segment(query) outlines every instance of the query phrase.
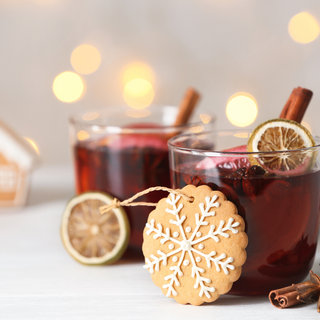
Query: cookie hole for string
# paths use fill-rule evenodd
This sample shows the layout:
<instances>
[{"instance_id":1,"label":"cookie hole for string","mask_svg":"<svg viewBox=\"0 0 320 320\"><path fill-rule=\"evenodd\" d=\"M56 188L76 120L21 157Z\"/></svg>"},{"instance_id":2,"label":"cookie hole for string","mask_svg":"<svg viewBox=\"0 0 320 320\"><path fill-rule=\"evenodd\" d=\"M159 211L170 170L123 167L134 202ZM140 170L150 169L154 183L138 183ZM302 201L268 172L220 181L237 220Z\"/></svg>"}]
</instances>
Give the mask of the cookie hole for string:
<instances>
[{"instance_id":1,"label":"cookie hole for string","mask_svg":"<svg viewBox=\"0 0 320 320\"><path fill-rule=\"evenodd\" d=\"M194 197L192 196L188 197L191 199L187 201L190 203L193 203L194 201Z\"/></svg>"}]
</instances>

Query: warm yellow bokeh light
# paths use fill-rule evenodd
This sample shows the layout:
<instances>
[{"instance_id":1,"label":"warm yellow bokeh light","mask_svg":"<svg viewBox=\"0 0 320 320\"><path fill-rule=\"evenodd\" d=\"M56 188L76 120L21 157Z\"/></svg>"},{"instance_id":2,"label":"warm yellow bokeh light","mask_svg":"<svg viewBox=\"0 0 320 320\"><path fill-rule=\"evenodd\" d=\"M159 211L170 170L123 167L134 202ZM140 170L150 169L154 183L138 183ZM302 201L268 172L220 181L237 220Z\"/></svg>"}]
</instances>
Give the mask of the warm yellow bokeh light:
<instances>
[{"instance_id":1,"label":"warm yellow bokeh light","mask_svg":"<svg viewBox=\"0 0 320 320\"><path fill-rule=\"evenodd\" d=\"M199 133L203 131L204 129L204 127L200 125L199 126L195 126L190 128L189 131L193 133Z\"/></svg>"},{"instance_id":2,"label":"warm yellow bokeh light","mask_svg":"<svg viewBox=\"0 0 320 320\"><path fill-rule=\"evenodd\" d=\"M243 127L247 126L253 123L257 117L258 109L257 104L253 96L247 93L237 93L230 98L227 104L226 113L228 118L230 122L236 126Z\"/></svg>"},{"instance_id":3,"label":"warm yellow bokeh light","mask_svg":"<svg viewBox=\"0 0 320 320\"><path fill-rule=\"evenodd\" d=\"M126 115L133 118L141 118L149 116L152 113L148 110L140 110L134 109L130 109L126 111Z\"/></svg>"},{"instance_id":4,"label":"warm yellow bokeh light","mask_svg":"<svg viewBox=\"0 0 320 320\"><path fill-rule=\"evenodd\" d=\"M135 79L127 83L124 89L123 96L126 103L131 107L135 109L142 109L147 107L152 103L154 96L154 91L152 86L151 83L146 80L142 79Z\"/></svg>"},{"instance_id":5,"label":"warm yellow bokeh light","mask_svg":"<svg viewBox=\"0 0 320 320\"><path fill-rule=\"evenodd\" d=\"M131 64L130 64L124 68L122 80L124 85L125 85L129 82L135 79L144 79L151 83L152 84L154 84L155 78L155 76L153 70L147 65L143 63L139 62L135 62Z\"/></svg>"},{"instance_id":6,"label":"warm yellow bokeh light","mask_svg":"<svg viewBox=\"0 0 320 320\"><path fill-rule=\"evenodd\" d=\"M34 3L42 5L50 5L58 2L61 0L32 0Z\"/></svg>"},{"instance_id":7,"label":"warm yellow bokeh light","mask_svg":"<svg viewBox=\"0 0 320 320\"><path fill-rule=\"evenodd\" d=\"M245 132L242 132L234 134L235 137L240 138L246 138L246 139L250 137L250 134Z\"/></svg>"},{"instance_id":8,"label":"warm yellow bokeh light","mask_svg":"<svg viewBox=\"0 0 320 320\"><path fill-rule=\"evenodd\" d=\"M99 113L95 112L89 112L85 113L82 117L83 120L87 121L91 121L98 118L99 117Z\"/></svg>"},{"instance_id":9,"label":"warm yellow bokeh light","mask_svg":"<svg viewBox=\"0 0 320 320\"><path fill-rule=\"evenodd\" d=\"M87 140L90 136L90 135L87 131L83 130L82 130L78 132L77 135L78 140L83 141L83 140Z\"/></svg>"},{"instance_id":10,"label":"warm yellow bokeh light","mask_svg":"<svg viewBox=\"0 0 320 320\"><path fill-rule=\"evenodd\" d=\"M312 133L312 128L311 127L307 122L303 121L302 120L301 125L302 125L307 129L308 129L309 132Z\"/></svg>"},{"instance_id":11,"label":"warm yellow bokeh light","mask_svg":"<svg viewBox=\"0 0 320 320\"><path fill-rule=\"evenodd\" d=\"M318 21L310 14L306 12L302 12L296 15L290 20L288 28L289 33L293 40L300 43L309 43L315 40L318 36L320 32L320 29Z\"/></svg>"},{"instance_id":12,"label":"warm yellow bokeh light","mask_svg":"<svg viewBox=\"0 0 320 320\"><path fill-rule=\"evenodd\" d=\"M25 137L24 137L31 145L33 147L37 154L39 154L39 149L35 142L29 138Z\"/></svg>"},{"instance_id":13,"label":"warm yellow bokeh light","mask_svg":"<svg viewBox=\"0 0 320 320\"><path fill-rule=\"evenodd\" d=\"M62 101L65 102L73 102L79 99L81 96L84 90L84 83L81 77L75 73L73 72L68 71L60 74L56 77L53 83L53 91L57 98Z\"/></svg>"},{"instance_id":14,"label":"warm yellow bokeh light","mask_svg":"<svg viewBox=\"0 0 320 320\"><path fill-rule=\"evenodd\" d=\"M211 116L207 114L200 114L200 118L201 120L204 124L208 124L210 122L211 118Z\"/></svg>"},{"instance_id":15,"label":"warm yellow bokeh light","mask_svg":"<svg viewBox=\"0 0 320 320\"><path fill-rule=\"evenodd\" d=\"M83 44L74 49L71 55L71 59L70 59L72 66L76 72L83 74L90 74L97 70L101 62L101 57L99 52L96 48L91 45L85 44Z\"/></svg>"}]
</instances>

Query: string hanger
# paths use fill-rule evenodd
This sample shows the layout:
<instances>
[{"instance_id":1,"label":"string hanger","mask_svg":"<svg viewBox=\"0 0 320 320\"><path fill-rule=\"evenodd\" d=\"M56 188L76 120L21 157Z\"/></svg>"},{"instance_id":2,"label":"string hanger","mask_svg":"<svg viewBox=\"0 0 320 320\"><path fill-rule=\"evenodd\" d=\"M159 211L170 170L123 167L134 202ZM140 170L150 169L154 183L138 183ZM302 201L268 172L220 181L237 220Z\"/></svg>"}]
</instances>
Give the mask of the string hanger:
<instances>
[{"instance_id":1,"label":"string hanger","mask_svg":"<svg viewBox=\"0 0 320 320\"><path fill-rule=\"evenodd\" d=\"M118 200L117 198L114 198L111 204L103 206L99 208L101 214L107 213L111 210L118 208L121 206L156 206L157 204L158 203L140 202L133 202L135 199L141 196L154 191L158 191L160 190L175 194L180 196L190 202L193 202L193 197L190 197L185 194L179 189L173 189L165 187L158 186L156 187L152 187L142 191L136 194L132 197L123 201Z\"/></svg>"}]
</instances>

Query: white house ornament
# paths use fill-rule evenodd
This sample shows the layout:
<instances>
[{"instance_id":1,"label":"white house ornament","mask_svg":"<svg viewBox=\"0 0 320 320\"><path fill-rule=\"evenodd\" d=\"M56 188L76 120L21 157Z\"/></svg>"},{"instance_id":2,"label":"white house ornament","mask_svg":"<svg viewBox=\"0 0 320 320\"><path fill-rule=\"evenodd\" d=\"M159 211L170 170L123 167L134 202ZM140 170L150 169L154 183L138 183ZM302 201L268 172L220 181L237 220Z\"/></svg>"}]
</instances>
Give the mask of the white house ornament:
<instances>
[{"instance_id":1,"label":"white house ornament","mask_svg":"<svg viewBox=\"0 0 320 320\"><path fill-rule=\"evenodd\" d=\"M19 207L24 205L26 201L28 190L31 171L38 162L38 156L27 140L20 136L0 120L0 207Z\"/></svg>"},{"instance_id":2,"label":"white house ornament","mask_svg":"<svg viewBox=\"0 0 320 320\"><path fill-rule=\"evenodd\" d=\"M191 184L180 190L186 195L194 198L192 203L178 195L170 193L168 197L160 200L155 210L150 213L144 232L143 252L145 257L145 268L149 270L154 283L161 288L163 293L168 297L173 297L178 303L185 304L200 305L205 302L215 301L221 294L225 294L231 289L232 285L241 275L242 266L246 259L246 247L248 242L244 221L237 213L237 208L232 202L228 201L223 193L216 191L207 186L196 187Z\"/></svg>"}]
</instances>

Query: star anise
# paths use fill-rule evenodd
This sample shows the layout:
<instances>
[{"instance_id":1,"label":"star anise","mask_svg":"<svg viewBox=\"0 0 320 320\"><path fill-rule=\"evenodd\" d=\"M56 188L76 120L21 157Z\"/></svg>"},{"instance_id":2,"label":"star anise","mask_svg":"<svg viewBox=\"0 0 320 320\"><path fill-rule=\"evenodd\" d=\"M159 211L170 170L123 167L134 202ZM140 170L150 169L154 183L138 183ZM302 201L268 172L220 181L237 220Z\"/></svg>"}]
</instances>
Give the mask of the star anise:
<instances>
[{"instance_id":1,"label":"star anise","mask_svg":"<svg viewBox=\"0 0 320 320\"><path fill-rule=\"evenodd\" d=\"M320 314L320 297L319 299L320 293L320 277L316 274L311 271L310 272L310 280L292 286L298 293L297 300L301 301L303 303L311 303L317 301L318 301L317 306L317 310Z\"/></svg>"}]
</instances>

